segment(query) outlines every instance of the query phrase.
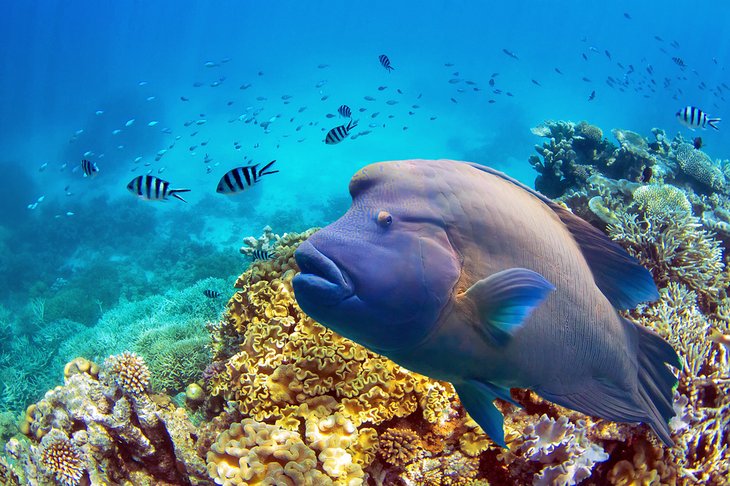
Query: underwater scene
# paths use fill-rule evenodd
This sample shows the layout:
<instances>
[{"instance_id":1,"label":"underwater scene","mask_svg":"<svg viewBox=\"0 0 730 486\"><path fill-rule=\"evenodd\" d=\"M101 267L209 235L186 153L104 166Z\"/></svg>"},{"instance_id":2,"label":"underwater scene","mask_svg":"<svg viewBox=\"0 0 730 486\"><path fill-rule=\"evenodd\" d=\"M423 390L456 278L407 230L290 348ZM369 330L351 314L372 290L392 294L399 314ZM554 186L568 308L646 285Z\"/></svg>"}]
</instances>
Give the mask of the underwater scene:
<instances>
[{"instance_id":1,"label":"underwater scene","mask_svg":"<svg viewBox=\"0 0 730 486\"><path fill-rule=\"evenodd\" d=\"M0 141L0 485L453 485L730 485L730 147L730 6L720 2L485 2L462 0L335 2L327 0L107 2L42 0L5 3L1 18Z\"/></svg>"}]
</instances>

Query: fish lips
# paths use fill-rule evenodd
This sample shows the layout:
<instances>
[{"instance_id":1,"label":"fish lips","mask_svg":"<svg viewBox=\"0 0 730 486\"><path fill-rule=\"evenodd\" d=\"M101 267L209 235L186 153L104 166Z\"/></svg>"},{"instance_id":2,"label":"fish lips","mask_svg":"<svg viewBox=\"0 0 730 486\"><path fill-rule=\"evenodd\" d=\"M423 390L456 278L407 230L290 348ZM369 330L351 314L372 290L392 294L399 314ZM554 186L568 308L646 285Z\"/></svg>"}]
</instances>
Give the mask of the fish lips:
<instances>
[{"instance_id":1,"label":"fish lips","mask_svg":"<svg viewBox=\"0 0 730 486\"><path fill-rule=\"evenodd\" d=\"M292 282L297 300L302 308L306 312L308 307L324 306L329 307L335 306L354 294L354 287L349 276L337 266L335 262L316 249L308 240L299 245L295 253L295 258L301 273L295 276Z\"/></svg>"}]
</instances>

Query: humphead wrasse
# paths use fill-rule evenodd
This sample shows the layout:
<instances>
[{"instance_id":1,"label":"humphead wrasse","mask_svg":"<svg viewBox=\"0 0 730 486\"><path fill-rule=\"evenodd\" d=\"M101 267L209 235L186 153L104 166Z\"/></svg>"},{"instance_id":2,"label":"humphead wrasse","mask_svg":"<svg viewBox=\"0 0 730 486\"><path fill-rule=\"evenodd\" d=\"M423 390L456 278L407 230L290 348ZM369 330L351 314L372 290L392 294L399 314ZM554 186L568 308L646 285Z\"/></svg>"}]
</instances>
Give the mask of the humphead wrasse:
<instances>
[{"instance_id":1,"label":"humphead wrasse","mask_svg":"<svg viewBox=\"0 0 730 486\"><path fill-rule=\"evenodd\" d=\"M308 238L295 253L301 272L293 281L297 302L306 313L324 325L411 370L453 384L465 408L495 443L504 446L503 417L493 403L495 397L511 401L509 387L530 388L549 401L587 414L614 421L647 423L666 445L672 443L667 422L673 415L672 390L677 381L668 365L681 366L674 349L658 335L621 317L616 310L633 308L640 302L656 300L659 295L650 273L600 231L562 207L500 172L475 164L445 160L410 160L372 164L355 173L349 187L353 205L341 218Z\"/></svg>"}]
</instances>

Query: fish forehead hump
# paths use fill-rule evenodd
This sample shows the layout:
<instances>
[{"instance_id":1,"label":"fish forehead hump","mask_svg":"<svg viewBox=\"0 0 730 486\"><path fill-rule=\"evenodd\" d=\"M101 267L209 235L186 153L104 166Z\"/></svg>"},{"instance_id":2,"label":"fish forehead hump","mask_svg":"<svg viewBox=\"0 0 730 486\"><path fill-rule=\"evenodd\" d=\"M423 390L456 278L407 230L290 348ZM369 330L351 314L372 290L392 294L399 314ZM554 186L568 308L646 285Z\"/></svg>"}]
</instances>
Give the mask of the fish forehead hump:
<instances>
[{"instance_id":1,"label":"fish forehead hump","mask_svg":"<svg viewBox=\"0 0 730 486\"><path fill-rule=\"evenodd\" d=\"M537 221L562 227L559 219L546 203L550 202L547 198L505 175L499 172L473 163L449 160L414 160L379 162L366 166L355 174L350 181L349 189L354 205L373 206L380 204L397 202L400 207L418 212L428 210L438 213L444 221L453 230L460 232L475 228L461 226L470 222L481 221L487 223L491 216L499 214L505 226L523 219L527 222Z\"/></svg>"}]
</instances>

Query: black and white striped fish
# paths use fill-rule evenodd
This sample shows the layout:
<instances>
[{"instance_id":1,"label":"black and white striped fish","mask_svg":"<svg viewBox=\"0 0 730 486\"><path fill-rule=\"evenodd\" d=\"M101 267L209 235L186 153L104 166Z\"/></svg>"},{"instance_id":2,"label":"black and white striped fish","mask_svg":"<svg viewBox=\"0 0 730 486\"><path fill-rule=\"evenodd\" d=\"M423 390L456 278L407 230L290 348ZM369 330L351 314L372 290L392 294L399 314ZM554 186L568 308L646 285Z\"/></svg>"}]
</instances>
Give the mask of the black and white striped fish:
<instances>
[{"instance_id":1,"label":"black and white striped fish","mask_svg":"<svg viewBox=\"0 0 730 486\"><path fill-rule=\"evenodd\" d=\"M393 70L394 69L391 65L391 63L387 55L383 54L382 53L379 57L380 64L389 72Z\"/></svg>"},{"instance_id":2,"label":"black and white striped fish","mask_svg":"<svg viewBox=\"0 0 730 486\"><path fill-rule=\"evenodd\" d=\"M216 192L222 194L232 194L241 192L258 182L262 176L280 172L277 170L268 170L277 160L273 160L260 169L257 164L235 168L226 173L220 180L217 187Z\"/></svg>"},{"instance_id":3,"label":"black and white striped fish","mask_svg":"<svg viewBox=\"0 0 730 486\"><path fill-rule=\"evenodd\" d=\"M217 298L221 295L218 291L210 289L203 290L203 294L207 297L213 299Z\"/></svg>"},{"instance_id":4,"label":"black and white striped fish","mask_svg":"<svg viewBox=\"0 0 730 486\"><path fill-rule=\"evenodd\" d=\"M266 261L274 259L278 255L274 251L267 249L260 248L255 250L251 253L251 257L253 261Z\"/></svg>"},{"instance_id":5,"label":"black and white striped fish","mask_svg":"<svg viewBox=\"0 0 730 486\"><path fill-rule=\"evenodd\" d=\"M678 121L683 125L692 130L696 128L701 128L705 129L707 125L708 125L716 130L720 130L715 124L722 120L719 118L710 118L707 113L696 107L692 106L686 106L678 111L676 114Z\"/></svg>"},{"instance_id":6,"label":"black and white striped fish","mask_svg":"<svg viewBox=\"0 0 730 486\"><path fill-rule=\"evenodd\" d=\"M348 106L343 104L338 109L338 113L343 117L347 118L351 118L351 110Z\"/></svg>"},{"instance_id":7,"label":"black and white striped fish","mask_svg":"<svg viewBox=\"0 0 730 486\"><path fill-rule=\"evenodd\" d=\"M81 163L81 167L84 175L84 177L93 177L97 174L99 170L96 164L86 159L82 159Z\"/></svg>"},{"instance_id":8,"label":"black and white striped fish","mask_svg":"<svg viewBox=\"0 0 730 486\"><path fill-rule=\"evenodd\" d=\"M350 120L347 125L341 125L334 128L330 130L327 134L325 139L325 143L331 145L338 144L347 137L349 133L353 128L357 126L358 121Z\"/></svg>"},{"instance_id":9,"label":"black and white striped fish","mask_svg":"<svg viewBox=\"0 0 730 486\"><path fill-rule=\"evenodd\" d=\"M151 175L141 175L134 178L126 187L130 192L144 200L159 201L167 200L171 196L180 200L186 202L178 193L191 191L188 189L170 189L170 183L166 181Z\"/></svg>"}]
</instances>

